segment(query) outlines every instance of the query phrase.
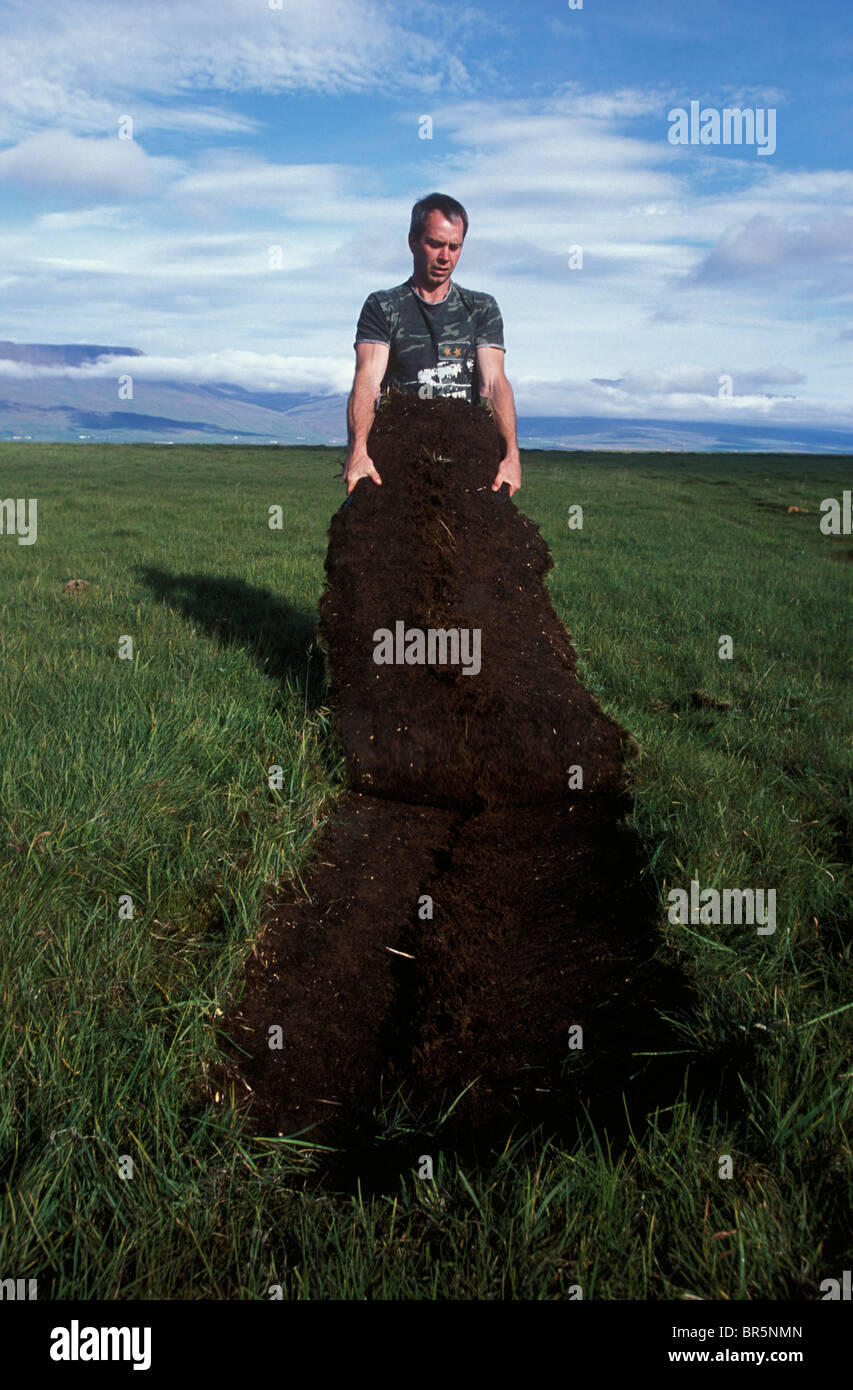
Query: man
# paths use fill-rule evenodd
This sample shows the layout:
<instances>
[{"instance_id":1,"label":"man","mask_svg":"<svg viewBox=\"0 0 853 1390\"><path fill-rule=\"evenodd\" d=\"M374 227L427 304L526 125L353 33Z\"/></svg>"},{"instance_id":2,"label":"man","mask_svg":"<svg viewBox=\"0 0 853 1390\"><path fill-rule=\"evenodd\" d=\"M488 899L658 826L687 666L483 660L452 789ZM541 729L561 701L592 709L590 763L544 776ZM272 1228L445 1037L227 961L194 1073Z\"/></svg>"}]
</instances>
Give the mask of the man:
<instances>
[{"instance_id":1,"label":"man","mask_svg":"<svg viewBox=\"0 0 853 1390\"><path fill-rule=\"evenodd\" d=\"M460 257L469 222L464 208L453 198L434 192L413 206L408 242L413 258L413 275L404 284L369 295L363 307L355 334L356 370L347 410L349 446L343 474L349 495L364 476L381 485L381 479L365 447L379 394L392 387L427 397L438 395L460 396L475 405L481 396L490 401L503 438L505 452L491 490L496 491L507 482L511 496L522 486L513 392L504 372L503 322L495 299L487 294L464 289L450 279Z\"/></svg>"}]
</instances>

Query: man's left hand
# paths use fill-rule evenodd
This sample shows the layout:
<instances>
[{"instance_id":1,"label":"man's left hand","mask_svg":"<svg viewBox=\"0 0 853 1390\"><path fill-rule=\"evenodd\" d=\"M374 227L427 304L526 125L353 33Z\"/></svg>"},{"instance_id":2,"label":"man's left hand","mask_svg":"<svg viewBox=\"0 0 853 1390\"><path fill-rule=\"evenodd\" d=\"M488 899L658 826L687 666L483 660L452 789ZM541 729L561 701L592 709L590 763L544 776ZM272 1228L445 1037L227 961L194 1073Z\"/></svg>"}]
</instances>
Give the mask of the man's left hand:
<instances>
[{"instance_id":1,"label":"man's left hand","mask_svg":"<svg viewBox=\"0 0 853 1390\"><path fill-rule=\"evenodd\" d=\"M509 483L510 497L521 487L521 468L519 455L508 455L502 460L497 474L492 486L492 491L499 491L503 483Z\"/></svg>"}]
</instances>

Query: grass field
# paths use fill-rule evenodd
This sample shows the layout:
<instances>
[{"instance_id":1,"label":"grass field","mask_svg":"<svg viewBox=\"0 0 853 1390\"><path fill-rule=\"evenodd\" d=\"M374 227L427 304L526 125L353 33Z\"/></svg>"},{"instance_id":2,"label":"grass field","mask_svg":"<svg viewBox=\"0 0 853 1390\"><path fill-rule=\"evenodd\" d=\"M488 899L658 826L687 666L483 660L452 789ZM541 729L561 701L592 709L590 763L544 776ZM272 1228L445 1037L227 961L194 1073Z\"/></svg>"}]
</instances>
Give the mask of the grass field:
<instances>
[{"instance_id":1,"label":"grass field","mask_svg":"<svg viewBox=\"0 0 853 1390\"><path fill-rule=\"evenodd\" d=\"M643 750L632 767L633 817L660 894L661 953L681 963L694 984L695 1012L680 1023L685 1058L730 1059L726 1098L698 1090L688 1064L667 1105L646 1116L627 1096L628 1139L617 1144L582 1119L572 1145L515 1133L493 1165L466 1168L435 1139L435 1182L404 1174L393 1192L335 1191L304 1140L250 1138L239 1109L212 1094L218 1021L253 946L265 887L300 872L341 789L342 761L331 739L318 655L310 652L330 514L341 501L340 452L332 449L27 444L0 447L0 498L38 498L37 544L0 534L0 986L2 990L0 1278L37 1278L42 1298L242 1298L363 1299L557 1299L698 1299L820 1298L819 1284L850 1266L851 782L851 592L853 537L820 534L819 503L851 486L851 460L807 457L526 453L518 506L538 523L554 555L551 596L577 647L582 677ZM666 893L694 879L703 886L775 888L777 928L669 925ZM391 1138L406 1122L390 1111L376 1121ZM583 530L567 527L569 505L583 506ZM283 790L268 788L270 765L284 769ZM720 636L733 638L733 658L719 659ZM279 504L284 525L270 530L268 509ZM721 1156L732 1156L732 1177L719 1177ZM91 587L66 594L65 581L80 578Z\"/></svg>"}]
</instances>

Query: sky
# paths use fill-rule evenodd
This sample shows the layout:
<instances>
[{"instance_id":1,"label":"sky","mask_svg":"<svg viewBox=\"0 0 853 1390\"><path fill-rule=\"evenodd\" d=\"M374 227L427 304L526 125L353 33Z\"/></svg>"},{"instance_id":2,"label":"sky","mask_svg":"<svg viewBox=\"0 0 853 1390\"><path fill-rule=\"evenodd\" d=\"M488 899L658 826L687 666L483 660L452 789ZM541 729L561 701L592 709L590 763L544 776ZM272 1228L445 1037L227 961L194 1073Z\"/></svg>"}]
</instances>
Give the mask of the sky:
<instances>
[{"instance_id":1,"label":"sky","mask_svg":"<svg viewBox=\"0 0 853 1390\"><path fill-rule=\"evenodd\" d=\"M679 0L554 0L395 4L380 0L150 0L131 6L108 0L4 0L0 13L0 340L122 345L148 354L132 364L135 379L233 383L254 391L346 392L352 382L354 325L367 294L403 282L412 271L406 239L412 202L434 189L463 202L471 223L454 279L496 297L505 322L506 368L520 413L789 423L853 429L853 7L848 0ZM742 144L723 143L725 107L745 113ZM694 102L693 143L673 143ZM0 363L0 378L37 370ZM64 369L70 377L116 367Z\"/></svg>"}]
</instances>

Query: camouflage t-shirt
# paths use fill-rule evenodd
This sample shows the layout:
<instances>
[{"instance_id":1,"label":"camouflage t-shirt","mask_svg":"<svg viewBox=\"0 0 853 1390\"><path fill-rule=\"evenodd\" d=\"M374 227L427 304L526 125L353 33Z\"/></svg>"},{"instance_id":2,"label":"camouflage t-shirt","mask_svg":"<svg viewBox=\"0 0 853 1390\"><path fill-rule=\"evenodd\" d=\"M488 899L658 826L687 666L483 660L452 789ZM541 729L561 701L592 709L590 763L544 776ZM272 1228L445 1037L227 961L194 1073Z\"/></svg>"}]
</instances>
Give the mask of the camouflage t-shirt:
<instances>
[{"instance_id":1,"label":"camouflage t-shirt","mask_svg":"<svg viewBox=\"0 0 853 1390\"><path fill-rule=\"evenodd\" d=\"M411 277L403 285L371 294L364 303L357 326L355 342L381 342L390 345L389 363L382 384L382 392L391 387L423 396L455 396L476 403L479 398L479 380L475 350L482 345L504 349L502 319L497 303L491 295L462 288L451 281L451 288L443 300L435 304L427 303L415 292Z\"/></svg>"}]
</instances>

